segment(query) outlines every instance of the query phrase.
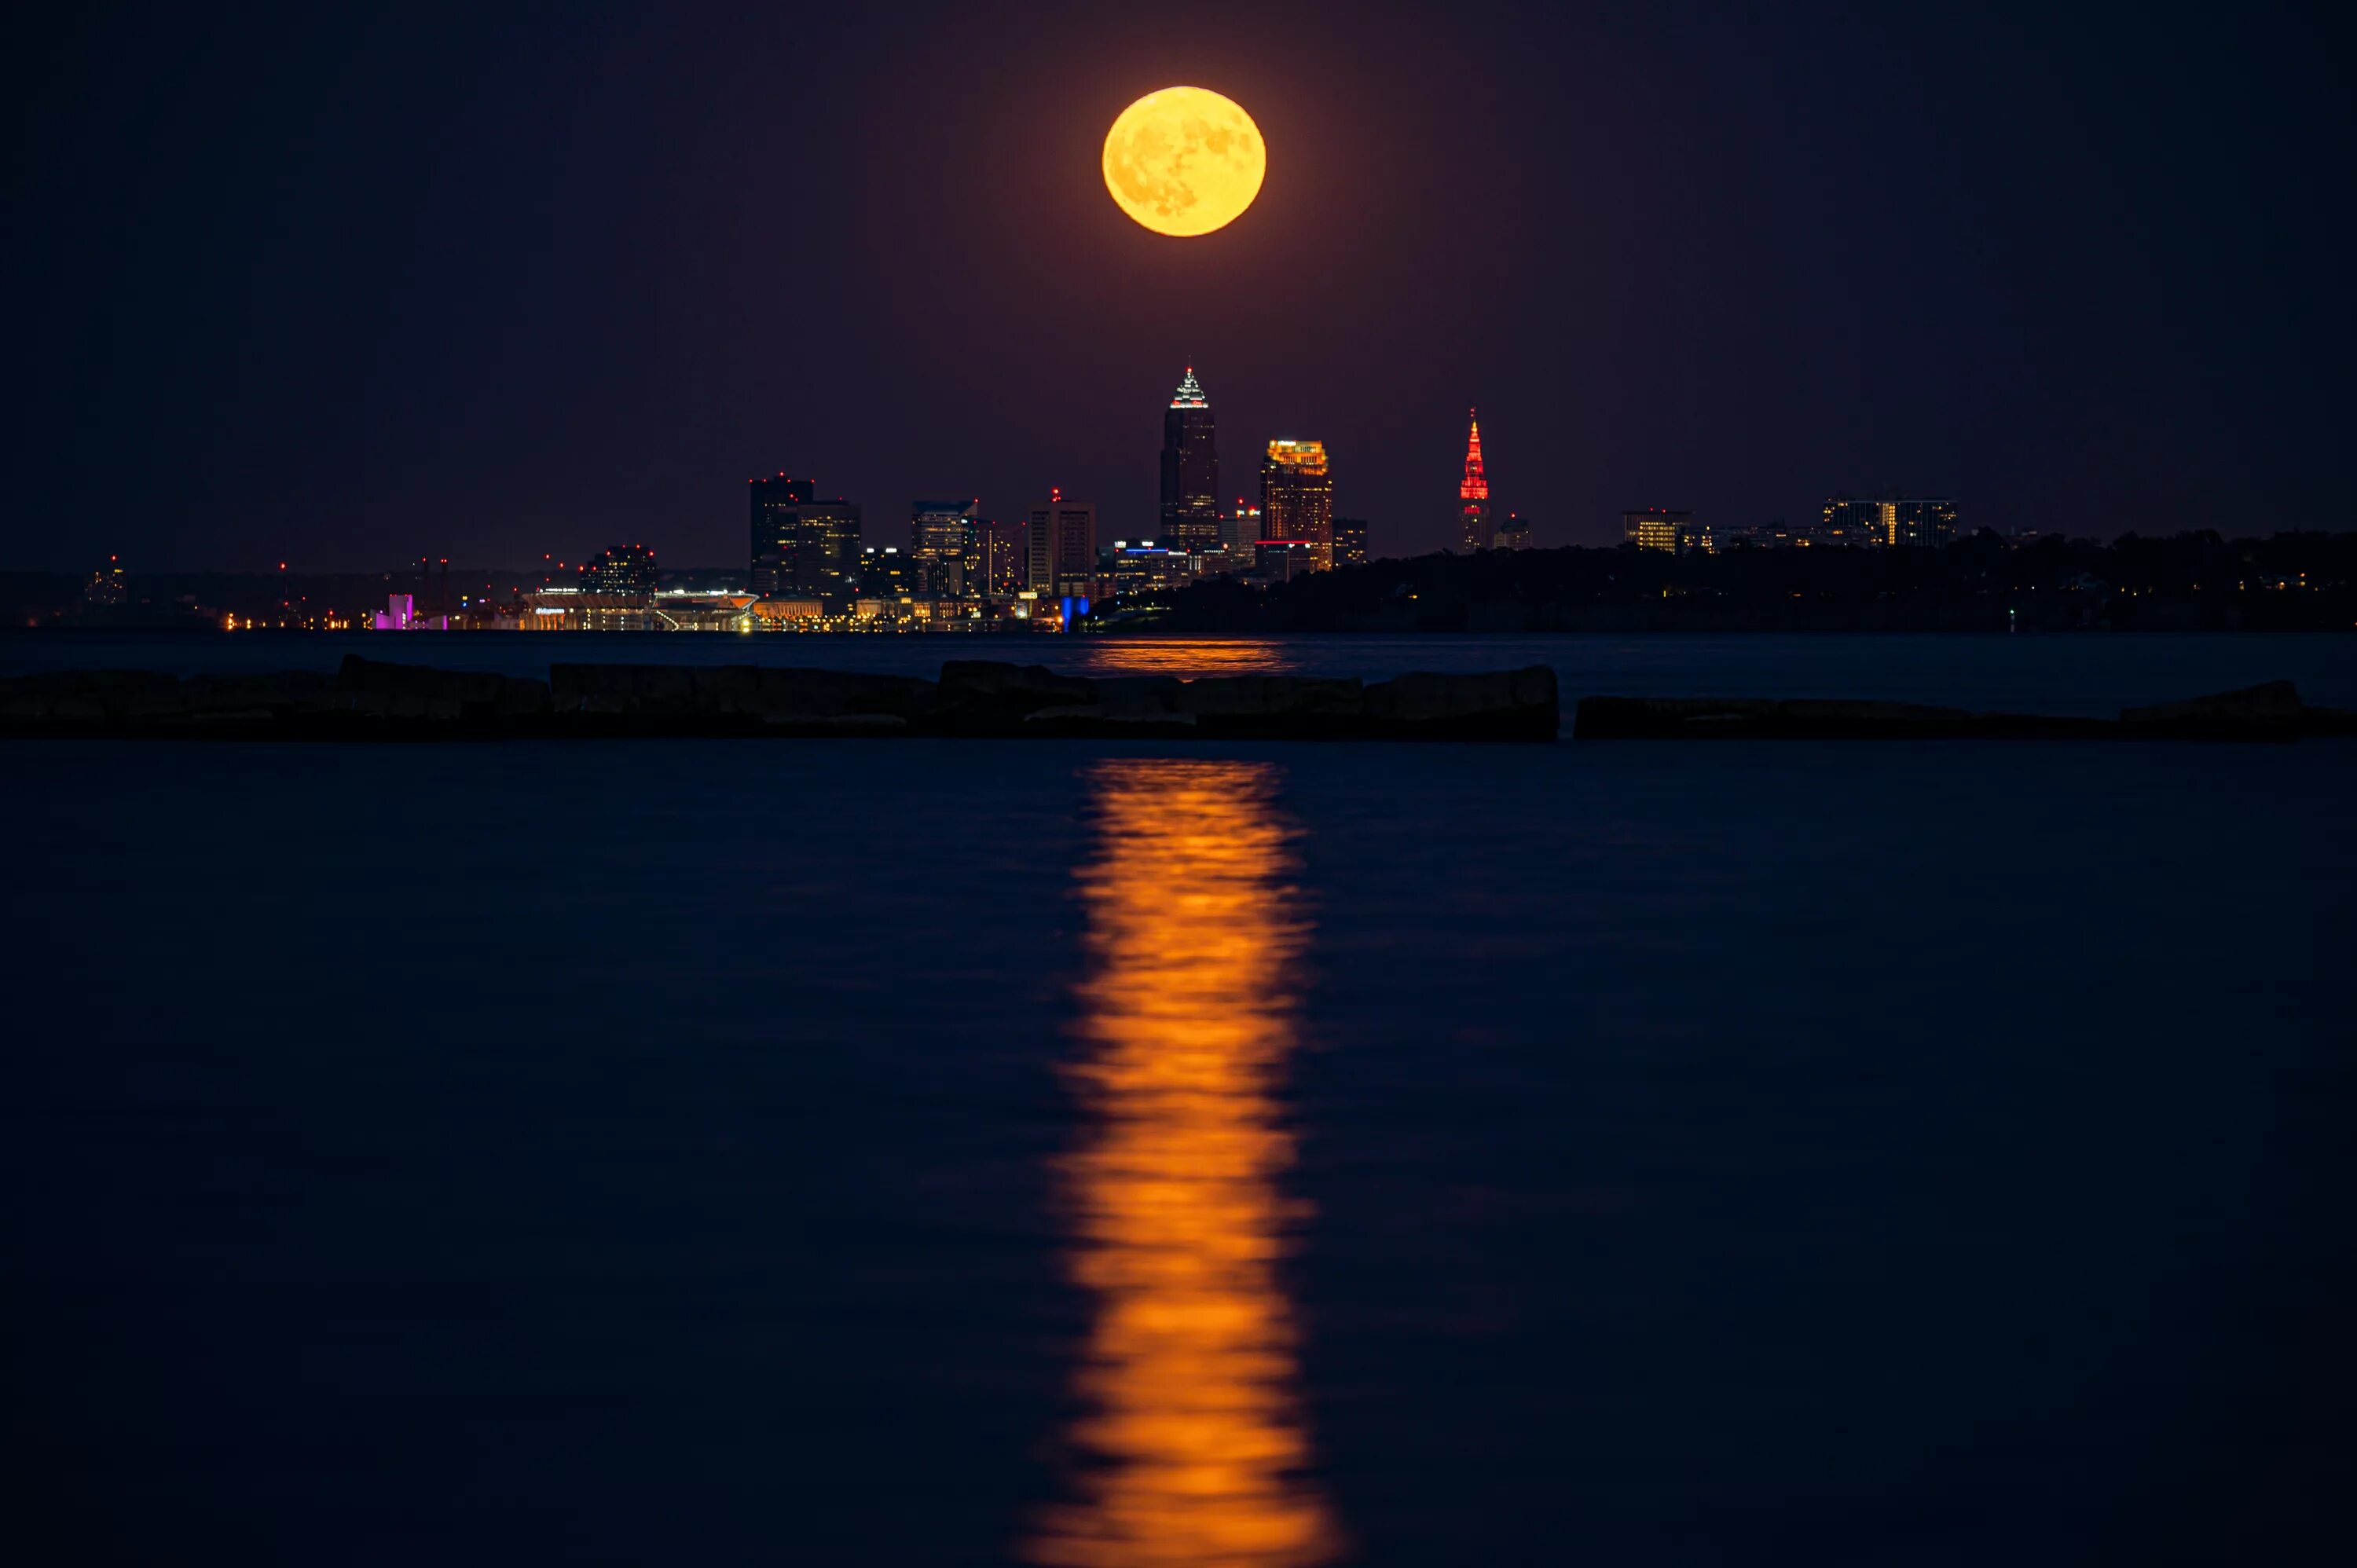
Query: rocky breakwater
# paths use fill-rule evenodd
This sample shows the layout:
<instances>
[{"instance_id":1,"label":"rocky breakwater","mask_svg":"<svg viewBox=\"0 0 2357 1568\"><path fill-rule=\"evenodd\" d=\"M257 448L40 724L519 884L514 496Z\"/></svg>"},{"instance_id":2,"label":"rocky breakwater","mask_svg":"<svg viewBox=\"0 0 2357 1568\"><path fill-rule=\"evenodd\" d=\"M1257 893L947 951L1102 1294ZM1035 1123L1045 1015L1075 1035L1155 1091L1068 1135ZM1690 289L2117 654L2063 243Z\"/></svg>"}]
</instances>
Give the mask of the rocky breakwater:
<instances>
[{"instance_id":1,"label":"rocky breakwater","mask_svg":"<svg viewBox=\"0 0 2357 1568\"><path fill-rule=\"evenodd\" d=\"M1085 678L996 661L951 660L937 680L766 666L556 664L547 682L382 662L349 656L338 672L188 678L135 671L59 673L0 681L0 733L16 735L360 739L703 736L1131 737L1251 739L1555 740L1561 722L1555 677L1548 668L1469 674L1407 674L1384 682L1261 675L1182 681L1168 677Z\"/></svg>"},{"instance_id":2,"label":"rocky breakwater","mask_svg":"<svg viewBox=\"0 0 2357 1568\"><path fill-rule=\"evenodd\" d=\"M2284 741L2312 736L2357 734L2357 714L2304 704L2290 682L2276 682L2170 704L2126 709L2116 719L1993 713L1882 702L1770 699L1586 697L1577 706L1573 730L1577 739L1886 739L2008 738L2187 739Z\"/></svg>"}]
</instances>

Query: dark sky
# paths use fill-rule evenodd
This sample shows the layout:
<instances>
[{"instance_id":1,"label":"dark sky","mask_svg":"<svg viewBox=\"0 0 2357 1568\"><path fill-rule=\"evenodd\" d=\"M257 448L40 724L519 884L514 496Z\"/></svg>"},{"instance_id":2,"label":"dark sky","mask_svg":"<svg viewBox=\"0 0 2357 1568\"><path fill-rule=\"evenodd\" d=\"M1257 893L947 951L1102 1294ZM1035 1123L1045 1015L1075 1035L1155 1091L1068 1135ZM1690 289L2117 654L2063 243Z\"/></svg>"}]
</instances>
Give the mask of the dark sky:
<instances>
[{"instance_id":1,"label":"dark sky","mask_svg":"<svg viewBox=\"0 0 2357 1568\"><path fill-rule=\"evenodd\" d=\"M10 407L0 565L76 569L111 550L143 568L376 568L424 553L494 565L643 540L673 564L743 563L745 478L784 467L866 503L870 539L900 540L911 496L970 496L1013 514L1056 485L1101 501L1108 537L1151 531L1161 406L1191 360L1220 414L1224 492L1255 491L1258 446L1273 435L1324 438L1335 456L1338 511L1370 518L1378 553L1437 549L1449 539L1466 405L1480 403L1496 503L1533 518L1539 544L1609 541L1623 507L1680 505L1722 523L1802 517L1841 489L1956 494L1969 523L2093 532L2352 526L2351 38L2326 7L1717 5L877 6L498 5L109 7L7 23ZM1271 150L1267 185L1244 219L1199 241L1150 236L1116 211L1097 169L1103 131L1135 95L1182 81L1224 91L1256 116Z\"/></svg>"}]
</instances>

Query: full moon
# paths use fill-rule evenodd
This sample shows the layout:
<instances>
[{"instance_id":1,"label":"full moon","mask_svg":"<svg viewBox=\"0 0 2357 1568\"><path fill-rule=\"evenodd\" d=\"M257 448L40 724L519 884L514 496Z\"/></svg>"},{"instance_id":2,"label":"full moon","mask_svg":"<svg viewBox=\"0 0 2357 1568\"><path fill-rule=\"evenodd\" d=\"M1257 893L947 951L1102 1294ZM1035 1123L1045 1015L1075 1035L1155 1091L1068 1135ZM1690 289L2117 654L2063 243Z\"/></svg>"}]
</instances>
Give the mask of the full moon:
<instances>
[{"instance_id":1,"label":"full moon","mask_svg":"<svg viewBox=\"0 0 2357 1568\"><path fill-rule=\"evenodd\" d=\"M1129 105L1114 122L1104 142L1103 166L1107 189L1122 209L1145 228L1163 234L1184 237L1201 235L1226 226L1249 208L1261 188L1265 171L1265 146L1255 124L1240 105L1214 91L1179 85L1150 93Z\"/></svg>"}]
</instances>

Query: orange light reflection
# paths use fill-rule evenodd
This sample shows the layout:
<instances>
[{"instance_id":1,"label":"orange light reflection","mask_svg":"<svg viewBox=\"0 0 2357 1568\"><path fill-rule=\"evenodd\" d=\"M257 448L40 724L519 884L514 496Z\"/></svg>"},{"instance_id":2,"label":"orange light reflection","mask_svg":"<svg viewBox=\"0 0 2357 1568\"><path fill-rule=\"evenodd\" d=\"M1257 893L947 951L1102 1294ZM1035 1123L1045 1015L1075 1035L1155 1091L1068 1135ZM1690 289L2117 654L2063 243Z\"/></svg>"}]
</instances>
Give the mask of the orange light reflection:
<instances>
[{"instance_id":1,"label":"orange light reflection","mask_svg":"<svg viewBox=\"0 0 2357 1568\"><path fill-rule=\"evenodd\" d=\"M1075 1387L1088 1409L1068 1435L1085 1465L1073 1484L1077 1500L1048 1511L1029 1549L1034 1562L1076 1568L1151 1564L1310 1565L1333 1562L1342 1544L1329 1505L1307 1477L1311 1455L1297 1398L1297 1330L1275 1270L1304 1212L1281 1196L1276 1180L1293 1156L1275 1099L1284 1058L1295 1042L1296 967L1308 931L1293 893L1287 828L1267 806L1282 771L1273 765L1227 761L1112 760L1092 768L1100 850L1078 877L1092 973L1081 990L1087 1055L1071 1071L1095 1131L1064 1169L1074 1223L1073 1276L1096 1296L1097 1316Z\"/></svg>"},{"instance_id":2,"label":"orange light reflection","mask_svg":"<svg viewBox=\"0 0 2357 1568\"><path fill-rule=\"evenodd\" d=\"M1298 667L1296 656L1276 640L1135 638L1096 640L1087 650L1082 673L1092 677L1138 673L1176 675L1182 677L1286 673Z\"/></svg>"}]
</instances>

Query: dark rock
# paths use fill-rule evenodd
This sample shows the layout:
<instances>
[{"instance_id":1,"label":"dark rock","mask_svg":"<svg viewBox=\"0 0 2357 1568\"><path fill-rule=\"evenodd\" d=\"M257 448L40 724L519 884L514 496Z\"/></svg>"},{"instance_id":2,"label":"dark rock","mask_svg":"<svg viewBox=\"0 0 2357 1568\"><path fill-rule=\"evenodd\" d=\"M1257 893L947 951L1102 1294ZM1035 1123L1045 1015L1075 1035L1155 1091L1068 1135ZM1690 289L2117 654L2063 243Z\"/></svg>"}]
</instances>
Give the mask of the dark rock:
<instances>
[{"instance_id":1,"label":"dark rock","mask_svg":"<svg viewBox=\"0 0 2357 1568\"><path fill-rule=\"evenodd\" d=\"M368 660L348 654L338 671L333 696L325 704L329 711L368 720L447 725L465 723L475 728L491 728L548 712L551 690L546 682L479 671L453 671Z\"/></svg>"},{"instance_id":2,"label":"dark rock","mask_svg":"<svg viewBox=\"0 0 2357 1568\"><path fill-rule=\"evenodd\" d=\"M1977 714L1960 709L1874 701L1705 698L1656 699L1598 696L1582 698L1574 714L1575 739L1807 739L1828 740L1977 738L2078 738L2116 734L2118 727L2108 721L2061 716Z\"/></svg>"},{"instance_id":3,"label":"dark rock","mask_svg":"<svg viewBox=\"0 0 2357 1568\"><path fill-rule=\"evenodd\" d=\"M2126 709L2121 715L2122 725L2140 736L2163 736L2172 738L2292 739L2303 731L2303 707L2294 682L2276 681L2248 688L2169 703Z\"/></svg>"},{"instance_id":4,"label":"dark rock","mask_svg":"<svg viewBox=\"0 0 2357 1568\"><path fill-rule=\"evenodd\" d=\"M1023 720L1023 733L1075 736L1190 736L1198 727L1197 716L1135 697L1126 703L1060 705L1035 710Z\"/></svg>"},{"instance_id":5,"label":"dark rock","mask_svg":"<svg viewBox=\"0 0 2357 1568\"><path fill-rule=\"evenodd\" d=\"M179 702L179 682L172 675L139 671L96 671L36 673L0 681L0 719L40 725L92 728L122 725L135 713L168 711Z\"/></svg>"},{"instance_id":6,"label":"dark rock","mask_svg":"<svg viewBox=\"0 0 2357 1568\"><path fill-rule=\"evenodd\" d=\"M683 720L694 714L696 708L695 671L679 665L638 665L613 663L559 664L551 667L552 708L556 714Z\"/></svg>"},{"instance_id":7,"label":"dark rock","mask_svg":"<svg viewBox=\"0 0 2357 1568\"><path fill-rule=\"evenodd\" d=\"M1412 673L1363 687L1364 711L1372 732L1411 738L1433 738L1555 740L1561 725L1556 678L1551 667L1537 666L1517 671L1468 674Z\"/></svg>"},{"instance_id":8,"label":"dark rock","mask_svg":"<svg viewBox=\"0 0 2357 1568\"><path fill-rule=\"evenodd\" d=\"M765 667L759 670L760 713L769 721L792 717L831 718L894 717L905 726L928 717L939 703L936 683L918 678L807 669Z\"/></svg>"},{"instance_id":9,"label":"dark rock","mask_svg":"<svg viewBox=\"0 0 2357 1568\"><path fill-rule=\"evenodd\" d=\"M2299 727L2303 736L2357 736L2357 711L2303 704Z\"/></svg>"},{"instance_id":10,"label":"dark rock","mask_svg":"<svg viewBox=\"0 0 2357 1568\"><path fill-rule=\"evenodd\" d=\"M1085 679L1060 675L1041 667L980 660L952 660L943 664L939 688L942 726L956 734L1015 734L1029 715L1044 708L1095 705L1098 683Z\"/></svg>"},{"instance_id":11,"label":"dark rock","mask_svg":"<svg viewBox=\"0 0 2357 1568\"><path fill-rule=\"evenodd\" d=\"M1358 680L1312 679L1276 674L1209 678L1186 684L1177 699L1178 711L1194 716L1202 734L1243 738L1350 738L1369 733L1363 686Z\"/></svg>"}]
</instances>

